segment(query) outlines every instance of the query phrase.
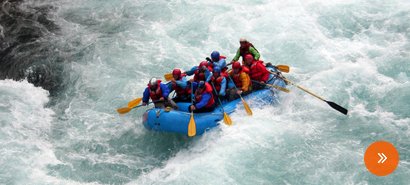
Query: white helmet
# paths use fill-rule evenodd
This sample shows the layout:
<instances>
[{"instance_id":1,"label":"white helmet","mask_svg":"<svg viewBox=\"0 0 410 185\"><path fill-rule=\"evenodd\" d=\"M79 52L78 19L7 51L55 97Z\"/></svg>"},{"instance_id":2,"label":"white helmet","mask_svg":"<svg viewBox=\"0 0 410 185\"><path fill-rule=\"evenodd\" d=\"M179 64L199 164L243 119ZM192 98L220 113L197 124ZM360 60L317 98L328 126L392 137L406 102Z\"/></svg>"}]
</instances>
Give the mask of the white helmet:
<instances>
[{"instance_id":1,"label":"white helmet","mask_svg":"<svg viewBox=\"0 0 410 185\"><path fill-rule=\"evenodd\" d=\"M149 82L149 85L152 86L156 86L157 84L157 80L154 76L154 78L151 78Z\"/></svg>"}]
</instances>

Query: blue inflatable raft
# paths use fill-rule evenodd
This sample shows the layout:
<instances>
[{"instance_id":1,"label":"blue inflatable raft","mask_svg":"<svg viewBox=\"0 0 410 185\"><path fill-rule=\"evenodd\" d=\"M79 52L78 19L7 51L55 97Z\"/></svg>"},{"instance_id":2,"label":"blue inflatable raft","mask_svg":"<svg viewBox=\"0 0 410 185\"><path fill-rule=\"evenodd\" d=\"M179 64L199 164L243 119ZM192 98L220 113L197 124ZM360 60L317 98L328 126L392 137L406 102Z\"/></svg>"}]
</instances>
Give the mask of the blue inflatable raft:
<instances>
[{"instance_id":1,"label":"blue inflatable raft","mask_svg":"<svg viewBox=\"0 0 410 185\"><path fill-rule=\"evenodd\" d=\"M181 103L177 103L179 110L172 110L168 112L163 109L153 108L147 110L143 115L143 123L144 127L150 130L165 132L171 132L176 133L187 134L188 129L188 125L190 118L190 112L188 112L188 108L191 103L179 102ZM223 120L223 113L221 105L217 106L213 112L201 113L194 113L194 117L196 125L196 135L201 135L206 131L210 129L219 125L219 121ZM254 102L273 103L278 100L276 99L278 98L277 94L279 91L273 88L268 88L256 91L255 91L243 97L247 101L251 100ZM229 102L223 102L222 106L226 113L230 114L235 111L238 107L242 106L241 99L237 99ZM275 77L273 74L269 82L274 85L282 87L286 87L285 82L280 78ZM271 69L269 70L277 72L275 71L277 70Z\"/></svg>"}]
</instances>

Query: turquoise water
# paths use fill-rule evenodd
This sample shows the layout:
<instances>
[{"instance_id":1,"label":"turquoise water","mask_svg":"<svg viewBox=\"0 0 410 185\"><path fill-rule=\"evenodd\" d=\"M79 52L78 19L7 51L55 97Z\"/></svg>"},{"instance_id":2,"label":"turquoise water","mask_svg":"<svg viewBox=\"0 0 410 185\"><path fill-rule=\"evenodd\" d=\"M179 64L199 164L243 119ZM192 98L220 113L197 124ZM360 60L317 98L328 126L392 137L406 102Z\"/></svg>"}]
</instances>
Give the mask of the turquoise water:
<instances>
[{"instance_id":1,"label":"turquoise water","mask_svg":"<svg viewBox=\"0 0 410 185\"><path fill-rule=\"evenodd\" d=\"M53 54L62 59L62 89L54 96L40 87L35 87L26 81L0 80L0 165L0 184L408 184L410 180L410 40L410 2L404 0L332 1L228 1L150 1L45 0L25 2L21 7L50 5L56 8L48 15L60 28L58 34L49 36L49 43L58 46ZM234 56L240 36L248 38L262 54L262 61L291 66L291 71L286 77L329 100L349 109L349 116L344 116L324 103L290 85L291 94L281 94L280 105L259 107L258 102L248 101L255 115L248 117L242 108L231 115L234 125L230 127L223 125L202 136L193 139L179 135L149 132L141 124L142 109L135 110L122 117L114 111L136 97L140 97L150 77L161 77L176 67L187 69L201 61L214 50L218 50L230 60ZM367 147L376 140L385 140L394 144L400 155L399 167L388 177L377 177L368 172L362 158ZM47 63L56 57L49 56Z\"/></svg>"}]
</instances>

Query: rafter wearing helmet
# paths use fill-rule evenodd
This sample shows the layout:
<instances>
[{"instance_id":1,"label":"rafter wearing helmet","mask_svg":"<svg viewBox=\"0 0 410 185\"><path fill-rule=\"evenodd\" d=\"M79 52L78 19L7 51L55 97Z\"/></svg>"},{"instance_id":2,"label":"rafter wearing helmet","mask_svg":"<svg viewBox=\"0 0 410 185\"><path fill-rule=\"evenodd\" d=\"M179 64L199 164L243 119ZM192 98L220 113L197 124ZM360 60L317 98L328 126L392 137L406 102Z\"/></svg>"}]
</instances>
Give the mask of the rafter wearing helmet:
<instances>
[{"instance_id":1,"label":"rafter wearing helmet","mask_svg":"<svg viewBox=\"0 0 410 185\"><path fill-rule=\"evenodd\" d=\"M259 60L260 58L260 54L258 50L254 47L252 43L250 43L247 39L243 38L240 38L239 42L240 44L240 46L237 51L236 54L231 63L235 62L233 61L238 61L241 56L243 61L245 57L245 55L250 54L253 56L254 60Z\"/></svg>"}]
</instances>

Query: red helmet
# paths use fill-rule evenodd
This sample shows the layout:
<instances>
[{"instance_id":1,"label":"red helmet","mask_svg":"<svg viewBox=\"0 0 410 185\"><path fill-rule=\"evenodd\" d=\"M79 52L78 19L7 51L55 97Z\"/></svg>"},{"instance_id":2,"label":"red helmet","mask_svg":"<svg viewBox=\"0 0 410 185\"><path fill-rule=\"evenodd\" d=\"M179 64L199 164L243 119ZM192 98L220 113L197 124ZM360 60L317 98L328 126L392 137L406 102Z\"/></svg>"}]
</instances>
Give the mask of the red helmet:
<instances>
[{"instance_id":1,"label":"red helmet","mask_svg":"<svg viewBox=\"0 0 410 185\"><path fill-rule=\"evenodd\" d=\"M174 69L172 73L172 75L175 75L179 77L181 76L181 70L179 69Z\"/></svg>"},{"instance_id":2,"label":"red helmet","mask_svg":"<svg viewBox=\"0 0 410 185\"><path fill-rule=\"evenodd\" d=\"M245 61L249 60L253 60L253 56L251 54L247 54L246 56L245 54L245 60L244 58Z\"/></svg>"},{"instance_id":3,"label":"red helmet","mask_svg":"<svg viewBox=\"0 0 410 185\"><path fill-rule=\"evenodd\" d=\"M207 68L208 64L208 62L207 61L203 61L199 64L198 68L200 69Z\"/></svg>"},{"instance_id":4,"label":"red helmet","mask_svg":"<svg viewBox=\"0 0 410 185\"><path fill-rule=\"evenodd\" d=\"M232 68L235 69L241 69L241 64L239 62L235 62L232 64Z\"/></svg>"}]
</instances>

